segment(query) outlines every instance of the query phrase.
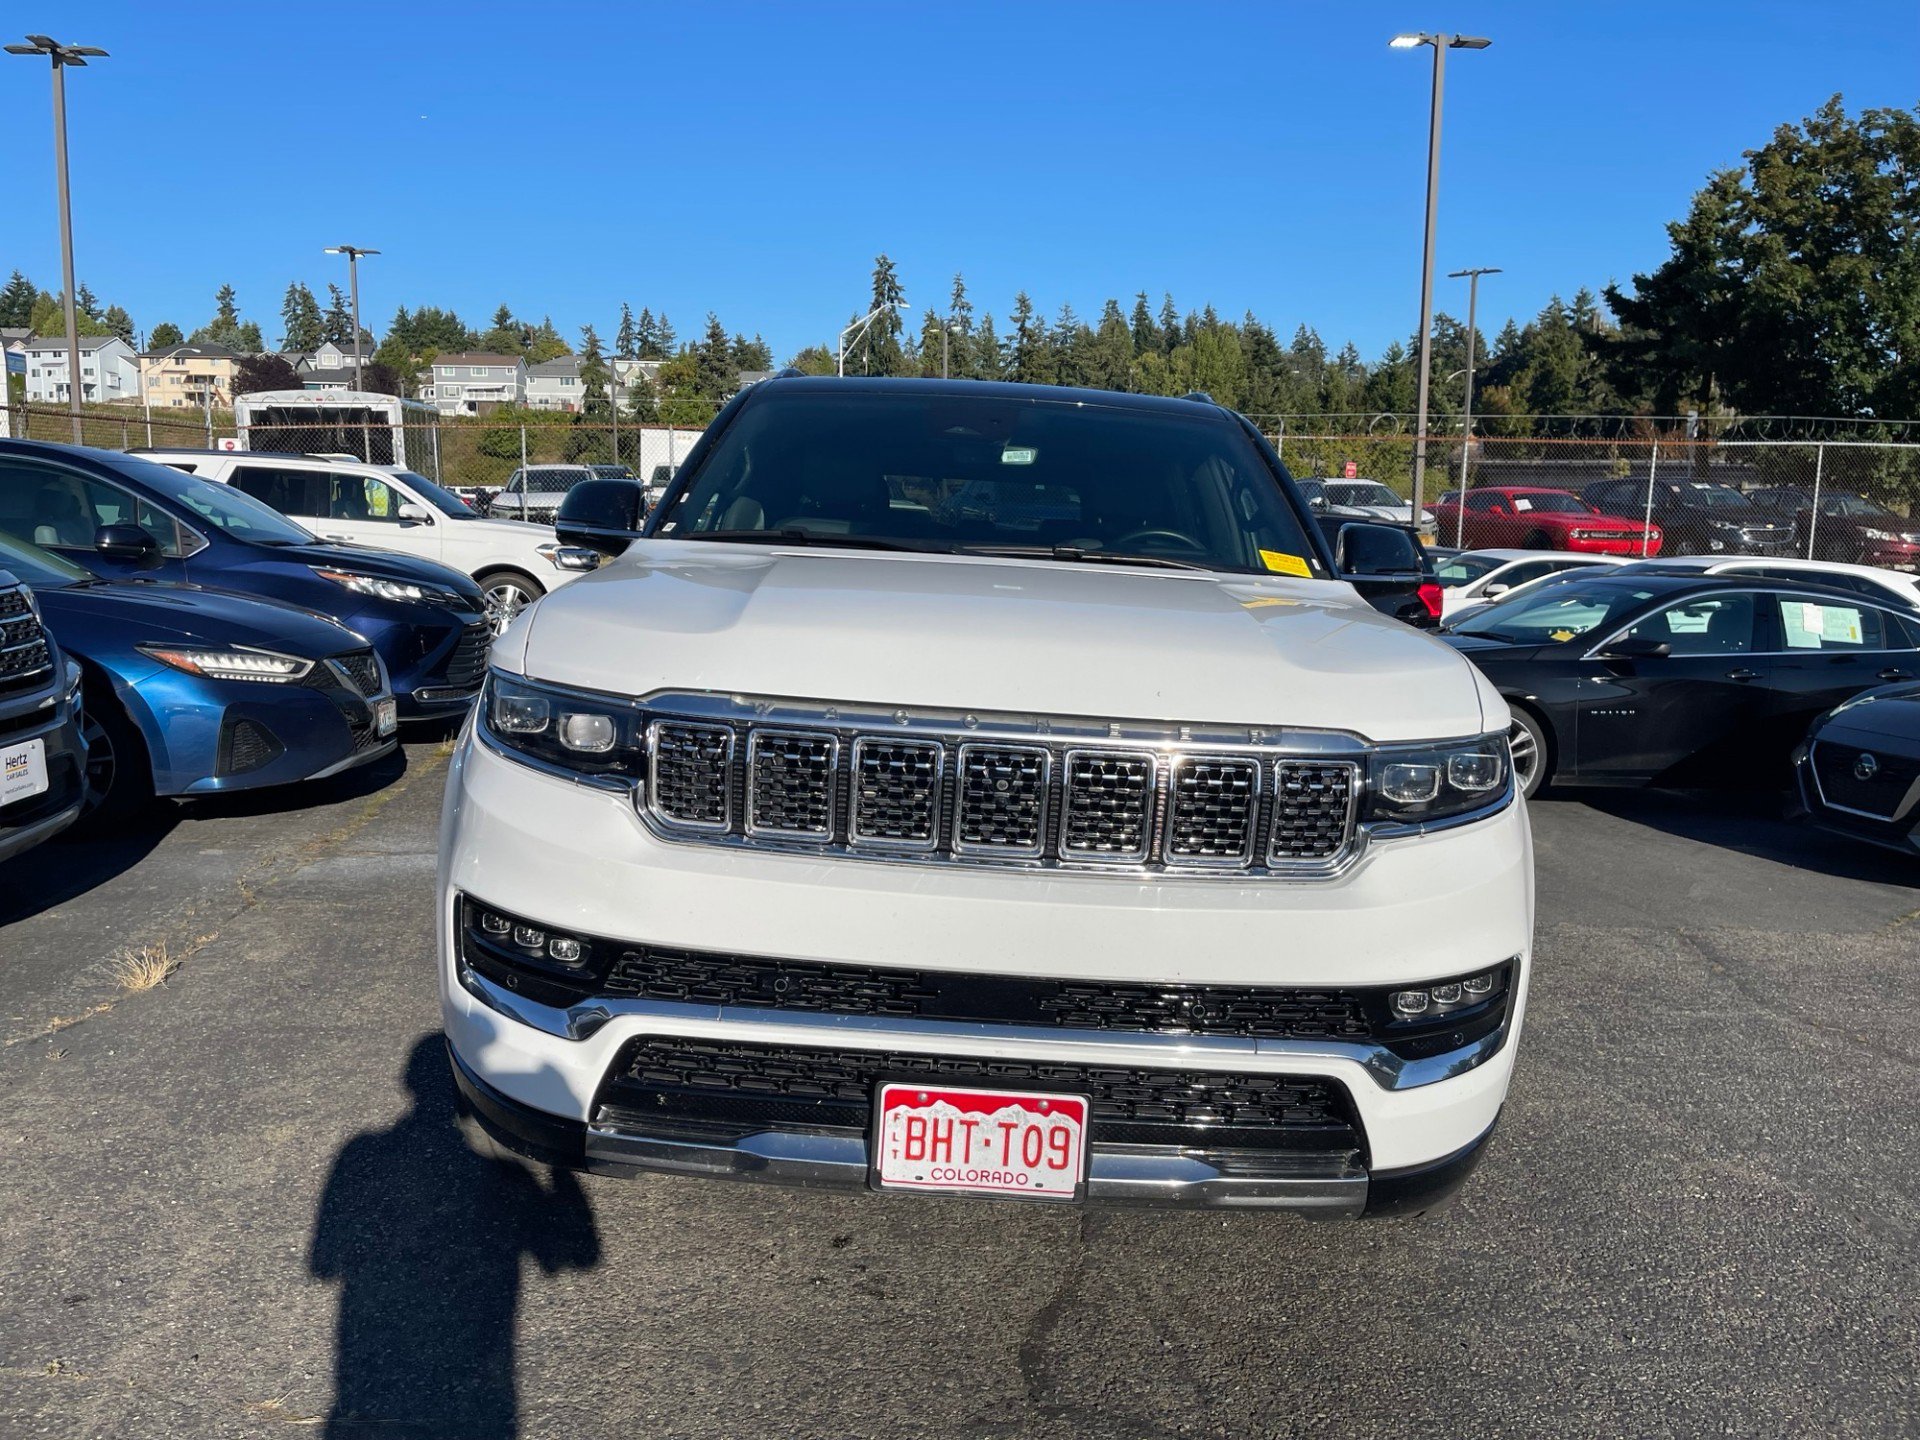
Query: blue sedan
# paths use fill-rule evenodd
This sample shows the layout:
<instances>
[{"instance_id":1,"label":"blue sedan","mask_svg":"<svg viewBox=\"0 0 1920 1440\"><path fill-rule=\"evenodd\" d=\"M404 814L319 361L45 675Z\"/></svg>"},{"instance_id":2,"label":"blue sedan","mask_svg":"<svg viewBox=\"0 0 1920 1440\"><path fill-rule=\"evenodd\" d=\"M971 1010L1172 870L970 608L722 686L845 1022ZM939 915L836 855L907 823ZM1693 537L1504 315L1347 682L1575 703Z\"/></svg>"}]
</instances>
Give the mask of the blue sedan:
<instances>
[{"instance_id":1,"label":"blue sedan","mask_svg":"<svg viewBox=\"0 0 1920 1440\"><path fill-rule=\"evenodd\" d=\"M470 704L483 679L491 635L481 591L470 577L434 562L370 548L325 543L289 519L240 491L118 452L16 440L0 440L0 532L53 551L106 577L184 582L287 603L330 617L369 641L386 665L403 719L458 715Z\"/></svg>"},{"instance_id":2,"label":"blue sedan","mask_svg":"<svg viewBox=\"0 0 1920 1440\"><path fill-rule=\"evenodd\" d=\"M0 534L0 569L11 571L32 590L46 627L83 673L89 821L130 813L153 796L195 795L279 785L330 775L386 755L395 748L395 709L384 666L365 639L326 619L293 607L193 586L143 581L110 582L45 550Z\"/></svg>"}]
</instances>

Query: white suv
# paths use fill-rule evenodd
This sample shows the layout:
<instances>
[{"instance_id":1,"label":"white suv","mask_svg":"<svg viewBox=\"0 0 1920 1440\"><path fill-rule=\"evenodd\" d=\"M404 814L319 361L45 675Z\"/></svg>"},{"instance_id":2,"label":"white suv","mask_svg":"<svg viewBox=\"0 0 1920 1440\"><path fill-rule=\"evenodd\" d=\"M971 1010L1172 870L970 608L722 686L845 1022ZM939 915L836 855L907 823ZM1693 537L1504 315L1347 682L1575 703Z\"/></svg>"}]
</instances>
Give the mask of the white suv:
<instances>
[{"instance_id":1,"label":"white suv","mask_svg":"<svg viewBox=\"0 0 1920 1440\"><path fill-rule=\"evenodd\" d=\"M634 487L596 480L570 496L560 533L620 557L544 602L502 636L448 775L438 882L439 988L466 1134L480 1149L618 1174L645 1170L997 1197L1283 1207L1326 1216L1419 1213L1450 1196L1483 1151L1507 1092L1529 979L1534 880L1527 816L1511 782L1507 705L1463 656L1370 608L1339 576L1418 565L1407 531L1357 523L1329 550L1271 450L1244 420L1210 403L1030 387L792 378L755 385L720 415L637 540Z\"/></svg>"},{"instance_id":2,"label":"white suv","mask_svg":"<svg viewBox=\"0 0 1920 1440\"><path fill-rule=\"evenodd\" d=\"M481 517L458 497L426 477L402 468L327 457L248 452L142 449L145 458L239 489L308 527L323 539L388 549L436 561L473 576L485 595L489 618L497 635L528 605L556 587L596 567L599 556L590 550L560 544L550 526Z\"/></svg>"}]
</instances>

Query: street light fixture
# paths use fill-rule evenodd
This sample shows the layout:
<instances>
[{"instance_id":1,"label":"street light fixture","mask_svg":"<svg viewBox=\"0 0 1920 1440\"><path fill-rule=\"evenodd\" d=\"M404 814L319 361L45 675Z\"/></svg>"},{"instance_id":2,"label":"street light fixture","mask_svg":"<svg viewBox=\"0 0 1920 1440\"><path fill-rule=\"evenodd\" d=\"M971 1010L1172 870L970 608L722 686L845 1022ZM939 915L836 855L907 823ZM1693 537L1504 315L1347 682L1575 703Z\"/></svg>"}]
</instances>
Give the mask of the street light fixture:
<instances>
[{"instance_id":1,"label":"street light fixture","mask_svg":"<svg viewBox=\"0 0 1920 1440\"><path fill-rule=\"evenodd\" d=\"M1449 273L1448 278L1468 278L1470 282L1463 417L1463 449L1460 484L1462 499L1459 509L1461 534L1463 534L1465 506L1464 495L1469 486L1473 436L1473 392L1475 360L1477 293L1478 278L1482 275L1503 273L1500 267L1477 267Z\"/></svg>"},{"instance_id":2,"label":"street light fixture","mask_svg":"<svg viewBox=\"0 0 1920 1440\"><path fill-rule=\"evenodd\" d=\"M891 309L904 310L908 307L903 297L900 301L880 304L862 318L852 323L840 333L839 340L837 374L843 378L848 340L850 336L856 340L863 336L876 319Z\"/></svg>"},{"instance_id":3,"label":"street light fixture","mask_svg":"<svg viewBox=\"0 0 1920 1440\"><path fill-rule=\"evenodd\" d=\"M76 285L72 238L64 89L64 68L69 66L86 67L89 57L106 57L109 52L97 47L64 45L45 35L29 34L25 45L11 44L4 47L8 54L27 56L42 55L50 60L52 71L52 89L58 205L63 255L64 306L69 368L68 385L73 444L81 445L83 437L81 398L83 385L78 338Z\"/></svg>"},{"instance_id":4,"label":"street light fixture","mask_svg":"<svg viewBox=\"0 0 1920 1440\"><path fill-rule=\"evenodd\" d=\"M1389 41L1391 49L1411 49L1427 44L1434 51L1419 337L1417 416L1412 492L1412 513L1418 516L1422 504L1425 475L1430 383L1432 293L1445 59L1448 49L1485 49L1491 42L1488 38L1439 33L1401 33Z\"/></svg>"},{"instance_id":5,"label":"street light fixture","mask_svg":"<svg viewBox=\"0 0 1920 1440\"><path fill-rule=\"evenodd\" d=\"M349 260L352 319L354 347L355 391L362 390L362 333L359 315L359 296L357 280L357 262L360 257L380 254L380 250L348 245L326 247L324 254L345 254Z\"/></svg>"}]
</instances>

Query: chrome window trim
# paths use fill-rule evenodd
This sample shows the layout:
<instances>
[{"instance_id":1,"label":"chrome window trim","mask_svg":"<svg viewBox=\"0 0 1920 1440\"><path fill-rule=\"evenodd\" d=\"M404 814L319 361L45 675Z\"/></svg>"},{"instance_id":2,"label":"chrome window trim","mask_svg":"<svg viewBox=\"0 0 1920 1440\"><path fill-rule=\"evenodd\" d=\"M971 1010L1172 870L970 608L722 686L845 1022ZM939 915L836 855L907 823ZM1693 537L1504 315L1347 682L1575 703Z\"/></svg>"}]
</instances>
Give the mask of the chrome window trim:
<instances>
[{"instance_id":1,"label":"chrome window trim","mask_svg":"<svg viewBox=\"0 0 1920 1440\"><path fill-rule=\"evenodd\" d=\"M731 727L673 716L653 719L646 727L647 751L646 817L667 829L691 835L707 834L720 835L732 830L734 815L732 784L728 783L723 794L724 814L721 821L684 820L659 809L657 765L659 751L658 736L662 728L672 728L721 731L726 737L724 766L731 777L738 737Z\"/></svg>"},{"instance_id":2,"label":"chrome window trim","mask_svg":"<svg viewBox=\"0 0 1920 1440\"><path fill-rule=\"evenodd\" d=\"M1165 812L1164 781L1165 768L1156 752L1141 749L1081 746L1067 749L1063 755L1060 835L1055 848L1062 860L1094 865L1142 865L1156 850L1156 831ZM1065 833L1073 810L1073 770L1077 761L1088 757L1116 759L1132 762L1143 760L1147 763L1146 812L1139 848L1125 852L1093 850L1069 845Z\"/></svg>"},{"instance_id":3,"label":"chrome window trim","mask_svg":"<svg viewBox=\"0 0 1920 1440\"><path fill-rule=\"evenodd\" d=\"M831 843L838 830L838 808L841 772L840 758L842 746L839 736L830 731L767 727L754 729L749 735L746 751L745 791L743 825L744 834L751 839L772 839L824 846ZM807 831L760 824L755 815L755 765L762 743L771 739L799 739L828 742L829 750L827 790L827 819L825 832Z\"/></svg>"},{"instance_id":4,"label":"chrome window trim","mask_svg":"<svg viewBox=\"0 0 1920 1440\"><path fill-rule=\"evenodd\" d=\"M946 775L947 744L916 735L903 739L880 735L859 735L853 741L849 768L851 780L848 804L847 833L849 849L908 855L926 854L931 857L938 850L942 833L942 801ZM927 837L924 842L862 835L859 829L861 762L863 752L871 745L885 746L903 744L932 749L934 766Z\"/></svg>"},{"instance_id":5,"label":"chrome window trim","mask_svg":"<svg viewBox=\"0 0 1920 1440\"><path fill-rule=\"evenodd\" d=\"M1037 861L1044 858L1053 817L1054 757L1052 750L1042 745L1011 743L999 744L971 741L958 745L955 754L955 775L959 784L964 786L968 754L978 750L988 750L998 753L1025 753L1039 756L1041 761L1040 802L1036 843L1030 847L997 846L965 841L960 835L964 811L957 792L951 820L950 843L953 855L1008 861L1026 860Z\"/></svg>"},{"instance_id":6,"label":"chrome window trim","mask_svg":"<svg viewBox=\"0 0 1920 1440\"><path fill-rule=\"evenodd\" d=\"M1747 591L1727 590L1703 592L1699 595L1745 594L1755 598L1770 597L1777 603L1787 600L1831 606L1843 604L1848 598L1857 601L1848 608L1876 610L1884 617L1892 617L1920 627L1920 615L1907 614L1869 596L1832 594L1816 595L1776 591ZM1673 656L1676 660L1710 658L1715 656L1761 658L1794 658L1825 655L1920 655L1920 647L1863 647L1851 649L1800 648L1796 649L1735 651ZM1594 646L1579 658L1581 662L1604 659L1601 652L1634 628L1668 609L1684 604L1686 600L1678 600L1647 613Z\"/></svg>"}]
</instances>

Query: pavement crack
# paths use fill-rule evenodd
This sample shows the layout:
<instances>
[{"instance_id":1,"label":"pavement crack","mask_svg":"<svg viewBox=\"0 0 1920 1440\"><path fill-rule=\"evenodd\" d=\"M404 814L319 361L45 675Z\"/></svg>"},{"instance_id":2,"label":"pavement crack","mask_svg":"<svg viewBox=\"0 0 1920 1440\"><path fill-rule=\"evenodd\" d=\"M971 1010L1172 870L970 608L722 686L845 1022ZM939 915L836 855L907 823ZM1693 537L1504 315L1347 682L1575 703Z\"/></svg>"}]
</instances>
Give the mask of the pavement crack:
<instances>
[{"instance_id":1,"label":"pavement crack","mask_svg":"<svg viewBox=\"0 0 1920 1440\"><path fill-rule=\"evenodd\" d=\"M1052 1386L1045 1373L1054 1334L1068 1314L1072 1297L1082 1278L1086 1262L1088 1215L1084 1209L1078 1214L1071 1258L1062 1269L1051 1294L1030 1319L1021 1338L1018 1350L1019 1367L1028 1403L1046 1413L1059 1414L1068 1409L1047 1398Z\"/></svg>"}]
</instances>

